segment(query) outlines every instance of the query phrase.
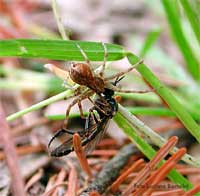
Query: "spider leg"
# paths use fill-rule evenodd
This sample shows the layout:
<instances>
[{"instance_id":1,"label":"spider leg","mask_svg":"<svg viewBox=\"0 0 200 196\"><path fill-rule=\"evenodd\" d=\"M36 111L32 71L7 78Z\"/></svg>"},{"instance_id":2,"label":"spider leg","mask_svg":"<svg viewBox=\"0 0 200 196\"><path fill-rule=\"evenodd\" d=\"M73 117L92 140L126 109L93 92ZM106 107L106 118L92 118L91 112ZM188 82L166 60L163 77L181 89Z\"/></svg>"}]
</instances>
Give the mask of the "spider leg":
<instances>
[{"instance_id":1,"label":"spider leg","mask_svg":"<svg viewBox=\"0 0 200 196\"><path fill-rule=\"evenodd\" d=\"M81 101L78 101L78 105L80 113L80 117L83 119L85 119L85 116L84 115L82 106Z\"/></svg>"},{"instance_id":2,"label":"spider leg","mask_svg":"<svg viewBox=\"0 0 200 196\"><path fill-rule=\"evenodd\" d=\"M82 91L84 88L81 86L77 87L79 88L74 89L74 94L71 95L63 99L66 100L67 100L75 97L80 95ZM73 89L72 88L72 90L73 90Z\"/></svg>"},{"instance_id":3,"label":"spider leg","mask_svg":"<svg viewBox=\"0 0 200 196\"><path fill-rule=\"evenodd\" d=\"M89 90L87 90L82 94L80 95L71 102L68 107L66 111L66 118L64 122L64 125L67 126L69 118L69 114L72 107L77 103L80 104L78 103L85 99L89 97L93 94L93 91ZM84 117L83 113L82 114ZM80 111L81 113L81 110Z\"/></svg>"},{"instance_id":4,"label":"spider leg","mask_svg":"<svg viewBox=\"0 0 200 196\"><path fill-rule=\"evenodd\" d=\"M76 98L71 102L73 103L70 103L66 111L66 118L64 122L64 125L67 126L69 119L69 114L71 110L71 109L74 105L80 101L81 101L80 98L80 97Z\"/></svg>"},{"instance_id":5,"label":"spider leg","mask_svg":"<svg viewBox=\"0 0 200 196\"><path fill-rule=\"evenodd\" d=\"M88 62L86 63L90 65L90 61L83 49L82 49L78 43L76 43L76 45L85 59L85 61Z\"/></svg>"},{"instance_id":6,"label":"spider leg","mask_svg":"<svg viewBox=\"0 0 200 196\"><path fill-rule=\"evenodd\" d=\"M146 93L153 92L156 90L154 89L147 90L149 89L145 90L131 90L121 89L111 84L106 84L108 88L116 92L127 93Z\"/></svg>"},{"instance_id":7,"label":"spider leg","mask_svg":"<svg viewBox=\"0 0 200 196\"><path fill-rule=\"evenodd\" d=\"M113 75L105 78L105 82L106 81L116 78L120 78L118 77L122 76L127 73L133 70L134 69L139 65L143 63L143 60L138 61L135 65L134 65L126 70Z\"/></svg>"},{"instance_id":8,"label":"spider leg","mask_svg":"<svg viewBox=\"0 0 200 196\"><path fill-rule=\"evenodd\" d=\"M105 69L105 67L108 55L107 47L106 47L105 43L102 43L102 44L104 51L104 59L103 63L102 68L99 74L102 78L103 77Z\"/></svg>"},{"instance_id":9,"label":"spider leg","mask_svg":"<svg viewBox=\"0 0 200 196\"><path fill-rule=\"evenodd\" d=\"M93 102L93 100L89 97L88 96L89 101L97 108L99 109L97 110L100 110L104 115L108 115L103 109ZM100 102L101 105L105 106L106 105Z\"/></svg>"},{"instance_id":10,"label":"spider leg","mask_svg":"<svg viewBox=\"0 0 200 196\"><path fill-rule=\"evenodd\" d=\"M140 94L152 92L155 90L126 90L117 88L115 91L117 92L126 93L142 93Z\"/></svg>"}]
</instances>

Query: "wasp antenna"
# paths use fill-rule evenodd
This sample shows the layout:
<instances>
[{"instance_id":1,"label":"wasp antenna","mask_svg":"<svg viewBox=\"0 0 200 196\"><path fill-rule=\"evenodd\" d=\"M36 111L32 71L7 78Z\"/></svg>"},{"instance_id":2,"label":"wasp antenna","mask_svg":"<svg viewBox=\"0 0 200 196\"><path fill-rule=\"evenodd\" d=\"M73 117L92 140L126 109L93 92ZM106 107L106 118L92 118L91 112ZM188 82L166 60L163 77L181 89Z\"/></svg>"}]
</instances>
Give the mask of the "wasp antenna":
<instances>
[{"instance_id":1,"label":"wasp antenna","mask_svg":"<svg viewBox=\"0 0 200 196\"><path fill-rule=\"evenodd\" d=\"M116 86L121 80L125 78L125 76L120 76L122 77L117 77L114 83L112 84Z\"/></svg>"}]
</instances>

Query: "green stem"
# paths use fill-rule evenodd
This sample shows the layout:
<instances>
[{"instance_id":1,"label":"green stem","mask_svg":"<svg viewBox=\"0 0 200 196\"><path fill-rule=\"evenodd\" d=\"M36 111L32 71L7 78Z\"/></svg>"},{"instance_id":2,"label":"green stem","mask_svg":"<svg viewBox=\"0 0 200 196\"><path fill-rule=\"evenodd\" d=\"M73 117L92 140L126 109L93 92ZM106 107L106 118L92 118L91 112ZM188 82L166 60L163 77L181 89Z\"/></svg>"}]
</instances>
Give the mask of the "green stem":
<instances>
[{"instance_id":1,"label":"green stem","mask_svg":"<svg viewBox=\"0 0 200 196\"><path fill-rule=\"evenodd\" d=\"M12 121L26 114L39 109L48 105L59 100L61 100L71 95L72 93L72 91L71 90L67 90L50 98L36 104L31 106L31 107L25 109L11 115L6 118L7 121Z\"/></svg>"},{"instance_id":2,"label":"green stem","mask_svg":"<svg viewBox=\"0 0 200 196\"><path fill-rule=\"evenodd\" d=\"M56 24L57 22L58 29L61 35L63 40L69 40L69 38L66 34L64 26L62 23L60 14L56 0L52 0L51 3L52 3L52 7L55 19L56 19Z\"/></svg>"},{"instance_id":3,"label":"green stem","mask_svg":"<svg viewBox=\"0 0 200 196\"><path fill-rule=\"evenodd\" d=\"M158 107L126 107L126 109L130 112L135 115L151 116L155 116L172 117L176 117L176 116L173 112L166 108ZM48 119L53 120L64 120L66 118L66 114L58 114L54 115L50 115L46 116ZM71 113L69 117L71 118L80 117L80 113L76 112L78 113ZM88 115L88 112L84 112L84 115Z\"/></svg>"},{"instance_id":4,"label":"green stem","mask_svg":"<svg viewBox=\"0 0 200 196\"><path fill-rule=\"evenodd\" d=\"M119 106L119 113L126 119L129 124L136 128L137 131L138 129L139 134L141 135L145 134L143 135L147 136L156 146L161 147L165 142L166 144L166 140L147 126L135 116L133 115L129 112L123 107L120 104ZM200 167L200 162L199 162L193 157L188 154L185 154L182 158L183 161L191 165L196 167ZM172 154L173 154L179 149L175 147L175 148L171 149L173 150L169 152Z\"/></svg>"}]
</instances>

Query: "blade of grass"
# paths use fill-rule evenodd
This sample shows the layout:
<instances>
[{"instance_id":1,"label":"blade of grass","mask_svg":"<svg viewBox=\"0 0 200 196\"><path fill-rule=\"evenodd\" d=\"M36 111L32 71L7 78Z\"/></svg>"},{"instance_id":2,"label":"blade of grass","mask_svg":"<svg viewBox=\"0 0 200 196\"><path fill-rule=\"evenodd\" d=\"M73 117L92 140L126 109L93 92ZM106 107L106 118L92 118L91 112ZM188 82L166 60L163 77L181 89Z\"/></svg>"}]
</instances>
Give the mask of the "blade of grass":
<instances>
[{"instance_id":1,"label":"blade of grass","mask_svg":"<svg viewBox=\"0 0 200 196\"><path fill-rule=\"evenodd\" d=\"M127 135L144 155L150 160L155 156L156 152L148 143L139 136L136 133L134 127L131 126L124 117L121 116L121 114L117 113L114 118L119 127L123 129L123 130ZM168 175L168 178L176 184L180 186L182 189L186 190L190 190L193 186L189 181L174 169L173 170L172 169Z\"/></svg>"},{"instance_id":2,"label":"blade of grass","mask_svg":"<svg viewBox=\"0 0 200 196\"><path fill-rule=\"evenodd\" d=\"M158 38L161 32L161 31L160 27L159 29L155 29L148 33L148 34L145 39L144 43L140 51L140 57L142 57L142 58L146 55L153 45Z\"/></svg>"},{"instance_id":3,"label":"blade of grass","mask_svg":"<svg viewBox=\"0 0 200 196\"><path fill-rule=\"evenodd\" d=\"M54 15L57 25L59 31L63 40L69 40L69 33L68 31L68 36L65 30L64 26L61 20L61 16L60 13L56 0L51 0L52 9L54 14Z\"/></svg>"},{"instance_id":4,"label":"blade of grass","mask_svg":"<svg viewBox=\"0 0 200 196\"><path fill-rule=\"evenodd\" d=\"M200 128L198 124L194 121L190 114L188 114L186 110L184 108L177 100L169 90L169 89L165 87L151 71L145 64L141 64L136 68L144 78L156 91L163 99L168 105L170 108L177 116L180 120L190 132L197 140L199 143L200 141ZM129 53L128 52L127 57L129 61L132 65L136 63L134 62L137 62L139 58L131 53Z\"/></svg>"},{"instance_id":5,"label":"blade of grass","mask_svg":"<svg viewBox=\"0 0 200 196\"><path fill-rule=\"evenodd\" d=\"M118 93L120 92L116 93L116 95L118 95L122 97L122 98L136 100L138 101L142 101L156 104L160 104L161 102L159 96L158 96L154 93L148 93L144 94L136 93L132 94L134 93Z\"/></svg>"},{"instance_id":6,"label":"blade of grass","mask_svg":"<svg viewBox=\"0 0 200 196\"><path fill-rule=\"evenodd\" d=\"M130 112L135 115L154 116L172 117L176 117L176 116L173 112L166 108L158 107L126 107L126 109ZM66 118L66 114L56 114L54 115L46 115L47 118L51 120L64 120ZM80 113L71 113L70 116L70 118L80 117ZM86 115L89 113L85 112L84 115Z\"/></svg>"},{"instance_id":7,"label":"blade of grass","mask_svg":"<svg viewBox=\"0 0 200 196\"><path fill-rule=\"evenodd\" d=\"M128 112L125 108L120 105L119 106L119 112L127 121L131 125L136 128L136 129L140 135L144 135L152 141L152 143L159 147L160 147L166 143L166 140L157 133L151 129L151 128L146 125L135 116ZM200 162L193 157L188 154L185 154L182 158L182 160L188 164L189 164L196 167L200 167ZM170 152L171 154L175 153L178 150L175 146Z\"/></svg>"},{"instance_id":8,"label":"blade of grass","mask_svg":"<svg viewBox=\"0 0 200 196\"><path fill-rule=\"evenodd\" d=\"M6 118L7 121L12 121L26 114L39 109L48 105L59 100L61 100L71 95L72 93L72 91L71 90L67 90L63 92L54 96L50 97L50 98L33 105L32 106L20 111L15 113L11 115Z\"/></svg>"},{"instance_id":9,"label":"blade of grass","mask_svg":"<svg viewBox=\"0 0 200 196\"><path fill-rule=\"evenodd\" d=\"M158 107L129 107L125 109L129 110L128 111L135 115L139 115L152 116L157 116L161 117L159 116L171 117L175 117L175 114L173 112L166 108Z\"/></svg>"},{"instance_id":10,"label":"blade of grass","mask_svg":"<svg viewBox=\"0 0 200 196\"><path fill-rule=\"evenodd\" d=\"M4 78L0 79L0 89L19 90L34 90L45 91L49 93L57 93L61 92L66 89L62 86L63 81L59 78L55 76L49 75L51 74L37 72L24 69L15 68L7 67L0 66L0 75L7 77L8 74L12 75L12 81L9 77L9 79Z\"/></svg>"},{"instance_id":11,"label":"blade of grass","mask_svg":"<svg viewBox=\"0 0 200 196\"><path fill-rule=\"evenodd\" d=\"M199 43L200 45L200 25L198 19L197 13L196 12L193 8L191 4L188 0L180 0L180 2L182 5L187 16L193 31L195 35L197 40Z\"/></svg>"},{"instance_id":12,"label":"blade of grass","mask_svg":"<svg viewBox=\"0 0 200 196\"><path fill-rule=\"evenodd\" d=\"M57 60L66 60L73 61L71 60L79 61L83 61L85 60L76 44L77 42L85 52L91 61L103 61L104 57L104 50L101 42L95 42L77 41L55 40L40 40L34 39L36 40L26 39L13 39L9 40L0 40L0 57L12 56L24 58L45 58ZM106 44L108 55L108 61L112 61L122 59L125 55L123 47L113 44Z\"/></svg>"},{"instance_id":13,"label":"blade of grass","mask_svg":"<svg viewBox=\"0 0 200 196\"><path fill-rule=\"evenodd\" d=\"M64 90L64 87L62 87L62 81L57 78L52 78L54 77L50 78L44 82L25 80L16 80L4 79L0 79L0 89L13 90L19 91L20 90L38 91L40 91L50 93L54 93L52 94L58 93Z\"/></svg>"},{"instance_id":14,"label":"blade of grass","mask_svg":"<svg viewBox=\"0 0 200 196\"><path fill-rule=\"evenodd\" d=\"M188 42L188 41L184 35L183 31L181 26L180 15L178 15L176 4L171 2L170 0L164 0L160 1L162 2L168 20L173 36L174 37L181 52L186 62L188 70L193 77L194 79L198 80L200 79L200 75L198 61L194 55L192 50Z\"/></svg>"}]
</instances>

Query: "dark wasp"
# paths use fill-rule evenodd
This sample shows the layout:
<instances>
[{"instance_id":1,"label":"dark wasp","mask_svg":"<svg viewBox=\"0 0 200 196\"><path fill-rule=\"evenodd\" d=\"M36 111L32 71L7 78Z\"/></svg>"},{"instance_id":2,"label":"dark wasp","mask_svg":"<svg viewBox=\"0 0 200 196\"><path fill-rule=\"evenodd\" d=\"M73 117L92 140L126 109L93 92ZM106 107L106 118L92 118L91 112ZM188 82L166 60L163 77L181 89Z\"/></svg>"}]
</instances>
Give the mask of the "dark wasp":
<instances>
[{"instance_id":1,"label":"dark wasp","mask_svg":"<svg viewBox=\"0 0 200 196\"><path fill-rule=\"evenodd\" d=\"M81 131L75 132L69 130L63 129L59 130L53 137L49 142L49 146L50 146L53 140L58 137L62 136L63 134L67 134L68 138L67 140L57 147L51 152L51 156L55 156L58 157L66 155L75 150L72 144L73 142L73 135L74 133L78 133L81 138L81 142L82 146L85 146L85 151L87 152L91 151L100 140L104 134L109 120L114 116L117 111L118 107L118 105L116 101L113 96L114 96L114 91L107 88L105 88L103 93L95 99L94 104L94 106L89 110L89 114L86 119L85 125L85 129ZM116 83L120 80L116 80L116 82L114 83Z\"/></svg>"},{"instance_id":2,"label":"dark wasp","mask_svg":"<svg viewBox=\"0 0 200 196\"><path fill-rule=\"evenodd\" d=\"M104 77L105 66L108 54L107 53L107 49L105 44L103 44L104 51L105 53L104 58L104 62L99 73L97 74L92 71L90 67L90 62L86 54L77 43L77 46L84 57L87 63L72 63L69 72L70 78L76 83L81 85L79 89L75 93L75 98L72 102L68 107L66 111L66 115L65 126L67 125L69 113L72 107L77 103L79 107L80 113L82 118L84 118L81 103L82 100L88 98L92 102L94 106L89 110L89 114L86 118L85 126L84 130L76 132L63 128L55 133L55 134L50 141L48 146L50 147L55 138L63 136L67 136L67 139L64 140L62 144L55 148L50 152L52 156L60 157L68 154L74 150L73 143L73 134L78 133L81 138L81 142L82 146L85 146L85 151L88 152L93 149L100 140L104 134L109 120L114 116L118 109L118 105L116 101L113 96L114 96L115 91L120 92L124 92L128 93L133 92L141 93L150 92L147 91L122 90L116 87L117 83L124 77L119 78L126 73L131 71L138 65L142 63L140 60L137 64L124 71L108 77ZM97 97L94 102L90 97L96 92ZM111 83L109 80L113 79L116 78L115 82Z\"/></svg>"}]
</instances>

